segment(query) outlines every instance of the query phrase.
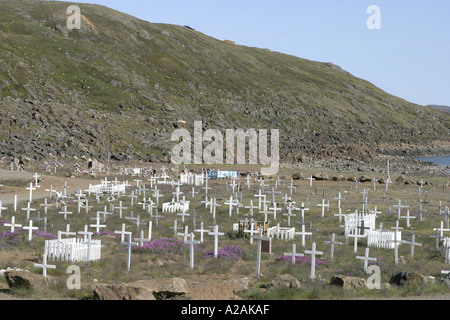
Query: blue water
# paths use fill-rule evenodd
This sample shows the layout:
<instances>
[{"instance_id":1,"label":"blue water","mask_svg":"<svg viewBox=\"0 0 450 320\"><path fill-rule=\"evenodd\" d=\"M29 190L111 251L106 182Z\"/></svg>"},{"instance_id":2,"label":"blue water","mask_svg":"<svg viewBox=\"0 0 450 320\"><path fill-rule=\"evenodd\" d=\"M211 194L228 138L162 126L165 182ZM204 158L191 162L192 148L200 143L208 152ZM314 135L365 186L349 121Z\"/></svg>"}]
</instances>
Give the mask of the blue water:
<instances>
[{"instance_id":1,"label":"blue water","mask_svg":"<svg viewBox=\"0 0 450 320\"><path fill-rule=\"evenodd\" d=\"M422 161L431 162L438 165L445 166L450 166L450 156L441 156L437 157L427 157L417 158L417 159Z\"/></svg>"}]
</instances>

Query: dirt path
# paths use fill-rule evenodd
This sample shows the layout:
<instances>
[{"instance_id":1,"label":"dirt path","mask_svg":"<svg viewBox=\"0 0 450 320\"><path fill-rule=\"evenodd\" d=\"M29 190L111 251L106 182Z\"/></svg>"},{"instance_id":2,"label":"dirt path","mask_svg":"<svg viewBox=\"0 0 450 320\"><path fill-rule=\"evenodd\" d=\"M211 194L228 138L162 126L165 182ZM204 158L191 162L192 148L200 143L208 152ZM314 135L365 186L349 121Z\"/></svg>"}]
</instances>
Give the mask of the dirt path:
<instances>
[{"instance_id":1,"label":"dirt path","mask_svg":"<svg viewBox=\"0 0 450 320\"><path fill-rule=\"evenodd\" d=\"M88 188L90 184L95 184L100 183L100 181L78 178L62 177L58 176L44 175L39 174L41 180L40 185L41 187L36 190L34 190L32 195L34 200L42 199L49 196L49 192L44 190L51 188L60 192L61 192L65 181L67 184L70 188L67 193L74 192L78 186L82 191ZM29 190L26 190L26 187L20 187L4 186L0 188L0 199L3 205L10 205L14 203L14 197L17 193L18 203L30 200L29 199ZM14 180L25 181L33 181L32 173L28 172L21 172L6 170L0 170L0 185L2 181Z\"/></svg>"}]
</instances>

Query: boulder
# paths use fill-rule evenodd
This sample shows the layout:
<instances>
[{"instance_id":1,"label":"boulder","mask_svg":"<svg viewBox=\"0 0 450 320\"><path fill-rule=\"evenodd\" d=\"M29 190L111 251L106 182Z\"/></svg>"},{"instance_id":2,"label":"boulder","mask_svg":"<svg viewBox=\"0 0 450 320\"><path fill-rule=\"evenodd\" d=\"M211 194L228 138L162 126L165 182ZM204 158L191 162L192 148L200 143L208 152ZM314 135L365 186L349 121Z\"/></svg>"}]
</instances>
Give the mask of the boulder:
<instances>
[{"instance_id":1,"label":"boulder","mask_svg":"<svg viewBox=\"0 0 450 320\"><path fill-rule=\"evenodd\" d=\"M391 278L389 282L391 285L395 285L403 287L404 286L414 284L424 284L426 283L426 279L423 275L416 273L411 272L399 271L394 274Z\"/></svg>"},{"instance_id":2,"label":"boulder","mask_svg":"<svg viewBox=\"0 0 450 320\"><path fill-rule=\"evenodd\" d=\"M293 276L289 274L283 274L281 275L277 275L273 278L271 283L271 287L275 287L277 288L284 287L292 289L296 289L301 288L301 285L299 281Z\"/></svg>"},{"instance_id":3,"label":"boulder","mask_svg":"<svg viewBox=\"0 0 450 320\"><path fill-rule=\"evenodd\" d=\"M365 176L361 176L359 179L359 182L363 183L367 182L371 182L373 180L369 177Z\"/></svg>"},{"instance_id":4,"label":"boulder","mask_svg":"<svg viewBox=\"0 0 450 320\"><path fill-rule=\"evenodd\" d=\"M333 176L332 179L334 181L344 181L346 180L343 175L336 175L338 176Z\"/></svg>"},{"instance_id":5,"label":"boulder","mask_svg":"<svg viewBox=\"0 0 450 320\"><path fill-rule=\"evenodd\" d=\"M127 284L123 283L98 285L94 289L94 299L97 300L163 300L172 297L182 295L188 293L187 284L185 280L180 278L173 278L169 279L160 279L142 280Z\"/></svg>"},{"instance_id":6,"label":"boulder","mask_svg":"<svg viewBox=\"0 0 450 320\"><path fill-rule=\"evenodd\" d=\"M321 173L317 173L311 176L313 177L313 178L318 181L327 181L329 180L329 176L326 174Z\"/></svg>"},{"instance_id":7,"label":"boulder","mask_svg":"<svg viewBox=\"0 0 450 320\"><path fill-rule=\"evenodd\" d=\"M292 177L293 180L305 180L305 178L302 172L297 172L293 174Z\"/></svg>"},{"instance_id":8,"label":"boulder","mask_svg":"<svg viewBox=\"0 0 450 320\"><path fill-rule=\"evenodd\" d=\"M24 271L6 271L4 275L10 289L17 288L34 289L32 290L41 291L48 289L48 282L47 278L42 275L36 274L30 272Z\"/></svg>"},{"instance_id":9,"label":"boulder","mask_svg":"<svg viewBox=\"0 0 450 320\"><path fill-rule=\"evenodd\" d=\"M367 287L367 283L365 279L361 278L345 276L338 275L336 276L331 277L330 281L330 285L333 285L341 287L346 290L355 290L362 289Z\"/></svg>"}]
</instances>

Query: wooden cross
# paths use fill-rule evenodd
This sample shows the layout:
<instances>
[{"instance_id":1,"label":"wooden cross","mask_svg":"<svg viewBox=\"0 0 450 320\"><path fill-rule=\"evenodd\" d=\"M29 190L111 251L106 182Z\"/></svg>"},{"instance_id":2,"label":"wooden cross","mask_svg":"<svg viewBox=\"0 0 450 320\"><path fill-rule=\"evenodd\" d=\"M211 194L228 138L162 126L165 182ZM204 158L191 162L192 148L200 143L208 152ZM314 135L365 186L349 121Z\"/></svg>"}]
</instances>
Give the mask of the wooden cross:
<instances>
[{"instance_id":1,"label":"wooden cross","mask_svg":"<svg viewBox=\"0 0 450 320\"><path fill-rule=\"evenodd\" d=\"M339 217L339 222L343 221L342 220L342 216L343 217L347 216L344 214L342 214L342 210L343 209L339 208L339 212L338 214L334 214L334 216Z\"/></svg>"},{"instance_id":2,"label":"wooden cross","mask_svg":"<svg viewBox=\"0 0 450 320\"><path fill-rule=\"evenodd\" d=\"M3 207L2 205L2 201L0 199L0 218L2 215L2 210L7 210L7 207Z\"/></svg>"},{"instance_id":3,"label":"wooden cross","mask_svg":"<svg viewBox=\"0 0 450 320\"><path fill-rule=\"evenodd\" d=\"M73 212L69 212L67 211L67 207L65 204L64 209L64 211L60 211L59 214L63 214L64 215L64 219L67 220L67 215L73 214L71 213Z\"/></svg>"},{"instance_id":4,"label":"wooden cross","mask_svg":"<svg viewBox=\"0 0 450 320\"><path fill-rule=\"evenodd\" d=\"M127 260L127 271L130 271L131 259L131 248L134 247L138 246L138 243L132 242L131 240L132 234L130 233L128 233L128 241L126 242L121 242L121 245L124 245L128 247Z\"/></svg>"},{"instance_id":5,"label":"wooden cross","mask_svg":"<svg viewBox=\"0 0 450 320\"><path fill-rule=\"evenodd\" d=\"M66 231L59 231L61 235L62 234L66 235L66 237L69 237L71 235L76 235L76 232L70 232L70 224L67 224L66 227Z\"/></svg>"},{"instance_id":6,"label":"wooden cross","mask_svg":"<svg viewBox=\"0 0 450 320\"><path fill-rule=\"evenodd\" d=\"M262 241L270 241L270 238L263 236L263 230L261 229L259 229L259 234L256 236L251 236L253 239L258 241L257 246L257 259L256 274L256 278L258 279L260 275L261 256L261 253Z\"/></svg>"},{"instance_id":7,"label":"wooden cross","mask_svg":"<svg viewBox=\"0 0 450 320\"><path fill-rule=\"evenodd\" d=\"M21 208L21 210L26 211L27 211L27 222L30 218L30 211L35 211L37 210L30 207L31 203L29 202L28 201L27 208Z\"/></svg>"},{"instance_id":8,"label":"wooden cross","mask_svg":"<svg viewBox=\"0 0 450 320\"><path fill-rule=\"evenodd\" d=\"M277 220L277 211L281 211L282 210L281 208L277 208L277 203L275 202L273 202L273 207L269 208L269 210L273 211L274 219L274 221Z\"/></svg>"},{"instance_id":9,"label":"wooden cross","mask_svg":"<svg viewBox=\"0 0 450 320\"><path fill-rule=\"evenodd\" d=\"M301 232L297 232L293 233L296 235L300 235L302 238L302 246L305 247L305 242L307 234L308 236L312 236L312 232L306 232L306 228L305 225L306 225L305 223L301 223L302 229L302 231Z\"/></svg>"},{"instance_id":10,"label":"wooden cross","mask_svg":"<svg viewBox=\"0 0 450 320\"><path fill-rule=\"evenodd\" d=\"M61 187L64 189L64 197L67 197L67 189L71 187L69 185L68 187L66 180L64 183L64 186Z\"/></svg>"},{"instance_id":11,"label":"wooden cross","mask_svg":"<svg viewBox=\"0 0 450 320\"><path fill-rule=\"evenodd\" d=\"M43 276L46 277L47 277L47 269L56 269L56 266L54 265L48 265L47 262L47 255L48 254L44 253L43 258L43 260L42 264L34 264L34 267L37 268L42 268L43 270Z\"/></svg>"},{"instance_id":12,"label":"wooden cross","mask_svg":"<svg viewBox=\"0 0 450 320\"><path fill-rule=\"evenodd\" d=\"M251 237L255 234L259 234L259 230L256 230L255 228L255 224L256 223L252 222L251 221L250 228L249 230L244 230L244 233L248 233L250 236L250 244L253 244L253 237Z\"/></svg>"},{"instance_id":13,"label":"wooden cross","mask_svg":"<svg viewBox=\"0 0 450 320\"><path fill-rule=\"evenodd\" d=\"M296 257L304 257L304 254L300 253L296 253L296 244L292 244L292 252L290 253L284 253L284 256L289 256L291 257L291 261L294 266L296 262Z\"/></svg>"},{"instance_id":14,"label":"wooden cross","mask_svg":"<svg viewBox=\"0 0 450 320\"><path fill-rule=\"evenodd\" d=\"M78 231L78 235L79 234L83 235L84 241L80 243L85 244L87 244L88 248L87 249L87 256L88 266L92 265L91 264L91 238L93 233L87 231L88 227L86 224L83 231Z\"/></svg>"},{"instance_id":15,"label":"wooden cross","mask_svg":"<svg viewBox=\"0 0 450 320\"><path fill-rule=\"evenodd\" d=\"M342 242L336 242L335 240L336 234L334 233L332 233L331 241L324 241L325 244L330 244L330 260L333 260L334 256L334 246L337 245L342 245Z\"/></svg>"},{"instance_id":16,"label":"wooden cross","mask_svg":"<svg viewBox=\"0 0 450 320\"><path fill-rule=\"evenodd\" d=\"M142 229L140 232L140 236L139 238L135 238L134 241L138 241L139 242L139 246L141 247L143 246L144 242L148 242L149 240L149 239L144 237L144 232Z\"/></svg>"},{"instance_id":17,"label":"wooden cross","mask_svg":"<svg viewBox=\"0 0 450 320\"><path fill-rule=\"evenodd\" d=\"M195 232L199 232L200 234L200 242L203 243L204 235L204 233L209 232L210 232L210 230L204 229L204 224L205 223L201 222L201 225L200 229L192 230Z\"/></svg>"},{"instance_id":18,"label":"wooden cross","mask_svg":"<svg viewBox=\"0 0 450 320\"><path fill-rule=\"evenodd\" d=\"M345 200L346 199L341 196L341 191L340 193L339 191L338 196L334 197L333 200L338 200L338 207L340 210L341 206L341 200Z\"/></svg>"},{"instance_id":19,"label":"wooden cross","mask_svg":"<svg viewBox=\"0 0 450 320\"><path fill-rule=\"evenodd\" d=\"M312 187L312 183L315 179L315 177L314 179L312 175L308 178L306 179L310 181L310 189Z\"/></svg>"},{"instance_id":20,"label":"wooden cross","mask_svg":"<svg viewBox=\"0 0 450 320\"><path fill-rule=\"evenodd\" d=\"M217 226L219 225L215 225L214 227L214 231L213 232L209 232L208 235L213 236L214 236L214 258L217 258L218 256L218 237L224 235L224 233L220 232L218 232L219 227Z\"/></svg>"},{"instance_id":21,"label":"wooden cross","mask_svg":"<svg viewBox=\"0 0 450 320\"><path fill-rule=\"evenodd\" d=\"M398 208L398 216L397 220L400 220L401 213L401 209L404 208L406 208L406 205L401 205L401 200L398 200L398 205L394 205L394 207Z\"/></svg>"},{"instance_id":22,"label":"wooden cross","mask_svg":"<svg viewBox=\"0 0 450 320\"><path fill-rule=\"evenodd\" d=\"M106 225L101 225L100 222L100 217L98 214L96 218L95 217L96 223L97 224L91 224L90 227L96 228L96 232L99 233L101 227L102 228L106 228Z\"/></svg>"},{"instance_id":23,"label":"wooden cross","mask_svg":"<svg viewBox=\"0 0 450 320\"><path fill-rule=\"evenodd\" d=\"M253 196L258 198L258 209L261 210L261 199L266 196L262 194L261 189L259 189L259 194Z\"/></svg>"},{"instance_id":24,"label":"wooden cross","mask_svg":"<svg viewBox=\"0 0 450 320\"><path fill-rule=\"evenodd\" d=\"M320 204L316 205L322 208L322 215L320 216L324 217L325 211L325 207L328 207L329 209L329 204L325 204L325 199L323 199L322 202L322 204Z\"/></svg>"},{"instance_id":25,"label":"wooden cross","mask_svg":"<svg viewBox=\"0 0 450 320\"><path fill-rule=\"evenodd\" d=\"M29 220L29 226L28 226L23 227L23 229L28 230L28 241L32 241L32 232L33 230L37 230L40 228L36 227L33 227L33 220Z\"/></svg>"},{"instance_id":26,"label":"wooden cross","mask_svg":"<svg viewBox=\"0 0 450 320\"><path fill-rule=\"evenodd\" d=\"M398 219L396 222L396 226L395 227L391 227L391 229L395 230L394 236L395 234L394 240L391 240L388 242L393 243L394 243L394 256L395 264L398 264L398 245L404 243L404 241L397 238L397 235L398 231L404 229L400 227L399 226L399 222Z\"/></svg>"},{"instance_id":27,"label":"wooden cross","mask_svg":"<svg viewBox=\"0 0 450 320\"><path fill-rule=\"evenodd\" d=\"M406 216L402 216L399 218L405 218L407 222L407 228L411 227L410 226L410 219L416 219L416 217L414 216L410 216L410 210L406 210L407 212Z\"/></svg>"},{"instance_id":28,"label":"wooden cross","mask_svg":"<svg viewBox=\"0 0 450 320\"><path fill-rule=\"evenodd\" d=\"M301 206L302 207L296 208L293 209L296 210L301 210L302 218L302 223L304 220L304 213L305 211L309 211L309 208L306 208L303 202Z\"/></svg>"},{"instance_id":29,"label":"wooden cross","mask_svg":"<svg viewBox=\"0 0 450 320\"><path fill-rule=\"evenodd\" d=\"M288 217L288 225L289 227L291 223L291 217L295 217L296 215L297 214L292 214L292 210L293 210L291 206L291 204L289 204L288 207L288 213L284 213L283 215ZM296 204L294 203L293 203L294 205Z\"/></svg>"},{"instance_id":30,"label":"wooden cross","mask_svg":"<svg viewBox=\"0 0 450 320\"><path fill-rule=\"evenodd\" d=\"M37 190L37 189L33 187L33 183L30 183L30 186L25 189L30 191L29 196L29 201L31 204L32 200L32 191Z\"/></svg>"},{"instance_id":31,"label":"wooden cross","mask_svg":"<svg viewBox=\"0 0 450 320\"><path fill-rule=\"evenodd\" d=\"M122 205L122 201L119 201L119 206L115 206L115 209L119 210L119 216L121 220L122 218L122 213L124 209L128 209L128 207L123 207Z\"/></svg>"},{"instance_id":32,"label":"wooden cross","mask_svg":"<svg viewBox=\"0 0 450 320\"><path fill-rule=\"evenodd\" d=\"M291 179L291 183L290 186L286 187L289 189L290 189L290 194L292 197L293 190L296 190L296 187L293 182L293 179Z\"/></svg>"},{"instance_id":33,"label":"wooden cross","mask_svg":"<svg viewBox=\"0 0 450 320\"><path fill-rule=\"evenodd\" d=\"M117 231L113 232L116 234L120 234L121 236L121 242L125 241L124 240L125 235L127 234L131 234L132 232L125 231L126 227L126 226L123 222L122 226L122 230L121 231Z\"/></svg>"},{"instance_id":34,"label":"wooden cross","mask_svg":"<svg viewBox=\"0 0 450 320\"><path fill-rule=\"evenodd\" d=\"M411 257L414 257L414 250L415 246L422 246L422 244L420 243L415 242L415 239L416 235L412 233L410 234L411 238L411 241L405 241L402 243L406 244L410 244L411 246Z\"/></svg>"},{"instance_id":35,"label":"wooden cross","mask_svg":"<svg viewBox=\"0 0 450 320\"><path fill-rule=\"evenodd\" d=\"M364 272L367 272L368 264L369 261L376 261L379 259L375 258L369 257L369 250L368 246L365 250L365 256L356 256L356 259L363 260L364 260Z\"/></svg>"},{"instance_id":36,"label":"wooden cross","mask_svg":"<svg viewBox=\"0 0 450 320\"><path fill-rule=\"evenodd\" d=\"M323 252L319 251L316 250L316 244L317 243L313 242L311 250L307 250L306 249L305 254L311 255L311 272L310 277L313 282L315 278L315 271L316 259L316 255L323 255Z\"/></svg>"},{"instance_id":37,"label":"wooden cross","mask_svg":"<svg viewBox=\"0 0 450 320\"><path fill-rule=\"evenodd\" d=\"M12 216L11 221L11 223L4 223L4 226L9 227L10 227L10 232L13 233L14 233L16 227L22 227L22 225L20 224L16 224L15 221L15 216Z\"/></svg>"},{"instance_id":38,"label":"wooden cross","mask_svg":"<svg viewBox=\"0 0 450 320\"><path fill-rule=\"evenodd\" d=\"M193 270L194 268L194 246L200 243L199 241L194 241L194 233L191 233L190 236L190 240L188 241L184 241L184 244L188 244L190 248L190 270Z\"/></svg>"}]
</instances>

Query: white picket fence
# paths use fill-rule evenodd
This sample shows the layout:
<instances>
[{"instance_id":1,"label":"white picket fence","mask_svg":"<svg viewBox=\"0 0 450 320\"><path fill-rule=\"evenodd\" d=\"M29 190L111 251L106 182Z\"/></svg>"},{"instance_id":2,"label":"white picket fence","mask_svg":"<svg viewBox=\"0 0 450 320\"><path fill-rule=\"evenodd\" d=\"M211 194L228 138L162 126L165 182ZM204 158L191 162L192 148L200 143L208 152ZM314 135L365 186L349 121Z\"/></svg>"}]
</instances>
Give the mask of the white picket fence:
<instances>
[{"instance_id":1,"label":"white picket fence","mask_svg":"<svg viewBox=\"0 0 450 320\"><path fill-rule=\"evenodd\" d=\"M200 186L204 184L204 178L205 178L203 173L201 174L186 173L182 173L180 176L180 183L187 185Z\"/></svg>"},{"instance_id":2,"label":"white picket fence","mask_svg":"<svg viewBox=\"0 0 450 320\"><path fill-rule=\"evenodd\" d=\"M402 237L402 235L401 231L376 230L371 230L367 232L367 243L368 247L385 248L390 249L394 249L396 244L392 241L396 241L394 240L400 241ZM395 237L395 233L397 233L397 240Z\"/></svg>"},{"instance_id":3,"label":"white picket fence","mask_svg":"<svg viewBox=\"0 0 450 320\"><path fill-rule=\"evenodd\" d=\"M89 195L92 194L99 194L103 193L110 194L119 192L124 193L126 189L126 183L120 184L115 185L110 183L103 183L99 185L89 185Z\"/></svg>"},{"instance_id":4,"label":"white picket fence","mask_svg":"<svg viewBox=\"0 0 450 320\"><path fill-rule=\"evenodd\" d=\"M54 240L46 240L45 245L44 252L46 252L48 259L55 260L73 262L88 261L88 244L82 243L83 239L75 238L66 238L68 239ZM90 246L90 260L93 261L100 260L101 256L101 240L92 240Z\"/></svg>"},{"instance_id":5,"label":"white picket fence","mask_svg":"<svg viewBox=\"0 0 450 320\"><path fill-rule=\"evenodd\" d=\"M276 226L267 229L267 236L271 238L274 238L287 241L289 240L293 240L295 236L295 228L288 228Z\"/></svg>"},{"instance_id":6,"label":"white picket fence","mask_svg":"<svg viewBox=\"0 0 450 320\"><path fill-rule=\"evenodd\" d=\"M173 212L171 213L183 212L183 207L185 212L189 211L190 203L189 201L184 201L183 203L171 202L167 203L163 203L162 207L162 211L165 212Z\"/></svg>"},{"instance_id":7,"label":"white picket fence","mask_svg":"<svg viewBox=\"0 0 450 320\"><path fill-rule=\"evenodd\" d=\"M376 214L364 214L354 213L352 214L345 215L345 223L344 227L346 236L354 234L362 234L367 235L368 230L374 230L376 227ZM364 220L364 227L370 229L362 231L357 227L361 227Z\"/></svg>"}]
</instances>

